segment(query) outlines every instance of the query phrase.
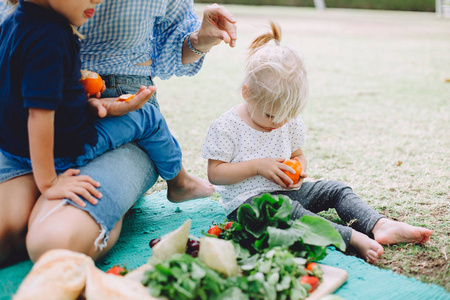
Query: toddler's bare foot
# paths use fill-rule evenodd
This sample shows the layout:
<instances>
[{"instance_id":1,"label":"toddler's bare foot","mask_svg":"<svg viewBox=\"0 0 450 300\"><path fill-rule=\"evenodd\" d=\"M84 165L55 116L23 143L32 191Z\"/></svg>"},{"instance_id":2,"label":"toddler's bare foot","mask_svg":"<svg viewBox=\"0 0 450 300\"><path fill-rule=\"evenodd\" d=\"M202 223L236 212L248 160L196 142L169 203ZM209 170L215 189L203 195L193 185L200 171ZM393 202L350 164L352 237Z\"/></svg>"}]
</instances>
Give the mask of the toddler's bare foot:
<instances>
[{"instance_id":1,"label":"toddler's bare foot","mask_svg":"<svg viewBox=\"0 0 450 300\"><path fill-rule=\"evenodd\" d=\"M182 168L179 174L173 179L167 181L168 185L168 189L167 196L168 200L172 202L179 202L201 198L209 197L214 191L212 184L208 181L189 174Z\"/></svg>"},{"instance_id":2,"label":"toddler's bare foot","mask_svg":"<svg viewBox=\"0 0 450 300\"><path fill-rule=\"evenodd\" d=\"M372 231L374 235L375 240L381 244L410 243L423 244L429 240L431 235L432 235L433 231L422 227L418 227L410 225L406 223L392 220L385 218L381 218L375 225Z\"/></svg>"},{"instance_id":3,"label":"toddler's bare foot","mask_svg":"<svg viewBox=\"0 0 450 300\"><path fill-rule=\"evenodd\" d=\"M370 263L375 263L377 259L380 255L384 253L383 247L376 241L370 238L366 235L358 231L352 230L352 234L350 239L350 243L366 261Z\"/></svg>"}]
</instances>

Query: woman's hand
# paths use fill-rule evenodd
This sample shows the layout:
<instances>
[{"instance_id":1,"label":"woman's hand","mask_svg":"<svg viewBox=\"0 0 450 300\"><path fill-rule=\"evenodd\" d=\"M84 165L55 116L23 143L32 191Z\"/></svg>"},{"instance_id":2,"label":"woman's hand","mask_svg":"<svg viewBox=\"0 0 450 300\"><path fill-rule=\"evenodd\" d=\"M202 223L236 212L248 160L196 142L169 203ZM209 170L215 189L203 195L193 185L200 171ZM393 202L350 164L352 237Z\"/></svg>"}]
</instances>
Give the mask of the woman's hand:
<instances>
[{"instance_id":1,"label":"woman's hand","mask_svg":"<svg viewBox=\"0 0 450 300\"><path fill-rule=\"evenodd\" d=\"M222 41L228 44L232 47L234 47L236 43L237 35L236 21L232 14L224 7L217 4L207 5L204 11L202 24L198 32L191 33L191 44L196 49L203 52L208 52L213 46L217 45Z\"/></svg>"},{"instance_id":2,"label":"woman's hand","mask_svg":"<svg viewBox=\"0 0 450 300\"><path fill-rule=\"evenodd\" d=\"M148 87L142 86L136 95L129 102L125 102L117 101L117 98L101 98L103 99L91 98L87 100L89 104L92 112L97 115L101 118L108 116L109 117L121 116L126 114L129 112L134 111L139 109L152 97L156 90L156 86L150 86Z\"/></svg>"},{"instance_id":3,"label":"woman's hand","mask_svg":"<svg viewBox=\"0 0 450 300\"><path fill-rule=\"evenodd\" d=\"M102 194L96 189L101 185L99 183L87 175L82 175L78 176L81 170L69 169L55 178L51 184L52 185L42 192L44 197L49 200L60 200L66 198L71 200L78 205L82 207L87 206L79 196L81 196L86 199L89 203L95 205L102 196Z\"/></svg>"}]
</instances>

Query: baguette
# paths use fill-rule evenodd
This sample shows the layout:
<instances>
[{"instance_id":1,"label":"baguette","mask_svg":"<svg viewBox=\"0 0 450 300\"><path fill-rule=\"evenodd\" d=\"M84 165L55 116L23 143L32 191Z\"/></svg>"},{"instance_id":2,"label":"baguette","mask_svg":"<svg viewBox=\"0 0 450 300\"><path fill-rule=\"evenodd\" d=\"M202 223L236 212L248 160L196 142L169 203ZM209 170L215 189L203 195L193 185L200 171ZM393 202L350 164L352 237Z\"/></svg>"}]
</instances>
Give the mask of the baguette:
<instances>
[{"instance_id":1,"label":"baguette","mask_svg":"<svg viewBox=\"0 0 450 300\"><path fill-rule=\"evenodd\" d=\"M86 280L86 271L88 266L94 267L94 262L90 257L83 254L61 249L56 249L45 252L34 265L29 273L20 285L16 293L13 297L13 300L26 300L30 299L37 300L70 300L77 299L84 289Z\"/></svg>"}]
</instances>

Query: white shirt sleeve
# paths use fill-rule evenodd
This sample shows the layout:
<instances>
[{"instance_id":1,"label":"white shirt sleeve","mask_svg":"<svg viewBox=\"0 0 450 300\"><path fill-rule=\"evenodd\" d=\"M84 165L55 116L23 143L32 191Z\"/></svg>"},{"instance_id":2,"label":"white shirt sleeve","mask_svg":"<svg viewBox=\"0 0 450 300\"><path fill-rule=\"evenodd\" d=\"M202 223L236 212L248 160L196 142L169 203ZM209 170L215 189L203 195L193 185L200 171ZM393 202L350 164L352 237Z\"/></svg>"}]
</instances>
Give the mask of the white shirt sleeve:
<instances>
[{"instance_id":1,"label":"white shirt sleeve","mask_svg":"<svg viewBox=\"0 0 450 300\"><path fill-rule=\"evenodd\" d=\"M234 156L234 148L235 150L234 141L235 137L232 136L229 131L230 127L229 128L224 120L219 118L213 122L209 129L205 140L202 149L202 157L206 159L221 160L219 161L230 162Z\"/></svg>"}]
</instances>

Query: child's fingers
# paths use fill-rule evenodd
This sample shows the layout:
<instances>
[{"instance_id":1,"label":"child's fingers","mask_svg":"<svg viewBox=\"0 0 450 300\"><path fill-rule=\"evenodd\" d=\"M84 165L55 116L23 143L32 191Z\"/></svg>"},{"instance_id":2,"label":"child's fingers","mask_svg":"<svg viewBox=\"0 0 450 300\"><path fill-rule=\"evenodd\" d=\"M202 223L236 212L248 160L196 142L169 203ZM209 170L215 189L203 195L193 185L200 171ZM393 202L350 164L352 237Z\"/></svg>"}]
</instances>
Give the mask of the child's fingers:
<instances>
[{"instance_id":1,"label":"child's fingers","mask_svg":"<svg viewBox=\"0 0 450 300\"><path fill-rule=\"evenodd\" d=\"M273 181L279 185L285 188L286 188L291 184L293 183L291 179L283 172L279 172L281 173L275 174L274 179ZM290 183L288 184L284 183L286 182Z\"/></svg>"},{"instance_id":2,"label":"child's fingers","mask_svg":"<svg viewBox=\"0 0 450 300\"><path fill-rule=\"evenodd\" d=\"M79 174L80 172L80 170L78 169L69 169L65 171L62 175L63 176L75 176Z\"/></svg>"},{"instance_id":3,"label":"child's fingers","mask_svg":"<svg viewBox=\"0 0 450 300\"><path fill-rule=\"evenodd\" d=\"M89 195L91 195L99 200L102 196L101 192L96 189L92 184L85 182L80 182L80 187L88 191ZM93 202L92 204L94 204Z\"/></svg>"},{"instance_id":4,"label":"child's fingers","mask_svg":"<svg viewBox=\"0 0 450 300\"><path fill-rule=\"evenodd\" d=\"M73 202L82 207L85 207L86 205L84 201L80 198L73 192L68 192L65 198L72 200Z\"/></svg>"},{"instance_id":5,"label":"child's fingers","mask_svg":"<svg viewBox=\"0 0 450 300\"><path fill-rule=\"evenodd\" d=\"M94 205L95 205L98 203L98 199L95 198L88 190L83 187L77 187L73 189L73 192L80 196L82 196L85 200ZM78 195L77 198L79 198Z\"/></svg>"},{"instance_id":6,"label":"child's fingers","mask_svg":"<svg viewBox=\"0 0 450 300\"><path fill-rule=\"evenodd\" d=\"M77 180L80 182L85 182L90 184L95 187L100 187L100 183L91 178L90 176L86 175L81 175L77 177Z\"/></svg>"}]
</instances>

